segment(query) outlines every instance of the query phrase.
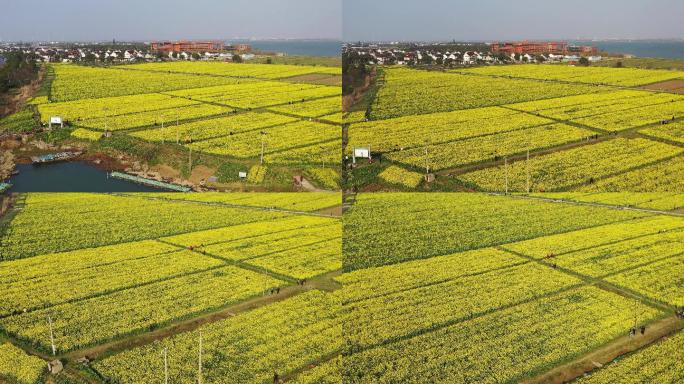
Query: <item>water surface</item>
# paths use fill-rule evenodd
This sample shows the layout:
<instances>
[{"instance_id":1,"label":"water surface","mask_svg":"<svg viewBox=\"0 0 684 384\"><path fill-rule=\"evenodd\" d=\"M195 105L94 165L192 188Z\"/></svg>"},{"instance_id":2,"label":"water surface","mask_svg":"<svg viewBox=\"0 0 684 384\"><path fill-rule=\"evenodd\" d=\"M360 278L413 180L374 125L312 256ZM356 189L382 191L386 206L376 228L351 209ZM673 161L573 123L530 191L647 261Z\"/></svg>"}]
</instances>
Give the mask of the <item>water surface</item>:
<instances>
[{"instance_id":1,"label":"water surface","mask_svg":"<svg viewBox=\"0 0 684 384\"><path fill-rule=\"evenodd\" d=\"M14 192L140 192L161 191L154 188L118 179L109 178L106 172L95 167L85 162L61 162L55 163L38 165L28 164L17 164L19 174L11 177L8 182L14 185L9 191Z\"/></svg>"}]
</instances>

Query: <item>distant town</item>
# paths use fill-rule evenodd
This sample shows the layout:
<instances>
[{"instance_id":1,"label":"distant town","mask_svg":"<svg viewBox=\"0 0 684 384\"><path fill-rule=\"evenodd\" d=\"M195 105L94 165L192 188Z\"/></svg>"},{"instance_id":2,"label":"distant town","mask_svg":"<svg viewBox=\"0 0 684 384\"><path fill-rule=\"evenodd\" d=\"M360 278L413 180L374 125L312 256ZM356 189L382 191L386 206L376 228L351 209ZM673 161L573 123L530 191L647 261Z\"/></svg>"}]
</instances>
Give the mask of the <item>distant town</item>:
<instances>
[{"instance_id":1,"label":"distant town","mask_svg":"<svg viewBox=\"0 0 684 384\"><path fill-rule=\"evenodd\" d=\"M431 64L450 66L465 66L485 64L526 63L557 62L565 62L570 64L601 61L603 57L596 46L587 46L571 45L565 42L519 41L515 42L467 43L450 42L446 43L347 43L343 48L343 52L347 55L354 56L371 64L390 65L412 65Z\"/></svg>"},{"instance_id":2,"label":"distant town","mask_svg":"<svg viewBox=\"0 0 684 384\"><path fill-rule=\"evenodd\" d=\"M269 56L283 56L283 53L273 52L255 52L250 44L226 44L220 41L193 41L182 40L178 41L157 41L141 43L130 42L80 43L0 43L0 65L2 65L2 53L21 52L28 55L34 55L37 62L64 63L74 62L99 63L143 62L165 60L196 60L247 61L255 58L260 55Z\"/></svg>"}]
</instances>

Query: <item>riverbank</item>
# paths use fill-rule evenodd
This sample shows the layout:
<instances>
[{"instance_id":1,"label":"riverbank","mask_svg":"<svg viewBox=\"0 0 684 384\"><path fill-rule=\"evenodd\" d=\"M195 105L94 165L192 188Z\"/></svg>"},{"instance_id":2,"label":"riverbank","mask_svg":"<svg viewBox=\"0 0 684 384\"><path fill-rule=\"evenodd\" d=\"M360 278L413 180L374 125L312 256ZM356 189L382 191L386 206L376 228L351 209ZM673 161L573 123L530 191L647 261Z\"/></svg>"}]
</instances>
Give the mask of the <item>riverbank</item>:
<instances>
[{"instance_id":1,"label":"riverbank","mask_svg":"<svg viewBox=\"0 0 684 384\"><path fill-rule=\"evenodd\" d=\"M227 164L224 159L202 154L193 154L192 165L190 167L188 155L172 144L158 145L152 158L145 158L114 148L104 143L84 142L67 137L52 142L41 139L51 137L44 132L4 135L0 140L0 147L12 157L12 164L8 165L6 175L0 179L5 181L16 165L33 165L32 157L61 152L81 152L81 154L69 159L69 163L80 163L96 169L102 173L120 172L148 179L187 187L196 192L215 191L251 191L255 192L274 191L318 191L323 190L305 178L300 186L293 183L293 175L304 174L305 171L290 168L270 167L271 178L260 185L251 185L242 179L226 182L221 181L222 175L229 172L237 177L238 170L248 171L251 167L247 164ZM93 177L92 172L88 172L85 167L75 167L75 171L85 171L84 177ZM36 191L43 190L44 186L35 185L38 189L27 190ZM47 168L50 164L40 165ZM74 175L68 176L75 179Z\"/></svg>"}]
</instances>

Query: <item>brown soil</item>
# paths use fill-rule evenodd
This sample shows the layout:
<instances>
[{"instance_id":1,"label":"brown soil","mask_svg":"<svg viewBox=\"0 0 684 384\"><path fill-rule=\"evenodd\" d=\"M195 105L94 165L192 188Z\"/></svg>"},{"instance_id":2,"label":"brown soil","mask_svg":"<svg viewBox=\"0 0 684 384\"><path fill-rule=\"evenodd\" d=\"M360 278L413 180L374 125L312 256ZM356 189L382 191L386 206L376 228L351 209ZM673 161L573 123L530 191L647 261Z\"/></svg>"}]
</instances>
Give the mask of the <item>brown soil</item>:
<instances>
[{"instance_id":1,"label":"brown soil","mask_svg":"<svg viewBox=\"0 0 684 384\"><path fill-rule=\"evenodd\" d=\"M341 217L342 215L342 206L335 206L337 207L326 208L315 212L324 215L328 215L336 217Z\"/></svg>"},{"instance_id":2,"label":"brown soil","mask_svg":"<svg viewBox=\"0 0 684 384\"><path fill-rule=\"evenodd\" d=\"M0 140L0 148L2 149L13 150L19 148L22 144L20 139L12 138L5 138L7 139Z\"/></svg>"},{"instance_id":3,"label":"brown soil","mask_svg":"<svg viewBox=\"0 0 684 384\"><path fill-rule=\"evenodd\" d=\"M188 180L194 184L199 184L203 181L205 181L211 176L215 175L216 170L205 166L201 165L193 168L192 172Z\"/></svg>"},{"instance_id":4,"label":"brown soil","mask_svg":"<svg viewBox=\"0 0 684 384\"><path fill-rule=\"evenodd\" d=\"M280 80L288 82L304 83L324 85L335 86L342 86L342 78L340 75L324 74L307 74L305 75L296 76L283 79Z\"/></svg>"},{"instance_id":5,"label":"brown soil","mask_svg":"<svg viewBox=\"0 0 684 384\"><path fill-rule=\"evenodd\" d=\"M163 165L156 165L152 167L151 166L151 171L159 173L163 178L168 179L173 179L180 178L181 176L181 172L167 165L161 164Z\"/></svg>"},{"instance_id":6,"label":"brown soil","mask_svg":"<svg viewBox=\"0 0 684 384\"><path fill-rule=\"evenodd\" d=\"M684 80L671 80L662 82L648 85L641 87L642 89L662 91L680 94L684 94Z\"/></svg>"},{"instance_id":7,"label":"brown soil","mask_svg":"<svg viewBox=\"0 0 684 384\"><path fill-rule=\"evenodd\" d=\"M86 153L80 157L79 156L79 160L83 160L87 161L97 168L102 170L111 171L124 171L128 166L128 165L125 159L117 159L103 153Z\"/></svg>"}]
</instances>

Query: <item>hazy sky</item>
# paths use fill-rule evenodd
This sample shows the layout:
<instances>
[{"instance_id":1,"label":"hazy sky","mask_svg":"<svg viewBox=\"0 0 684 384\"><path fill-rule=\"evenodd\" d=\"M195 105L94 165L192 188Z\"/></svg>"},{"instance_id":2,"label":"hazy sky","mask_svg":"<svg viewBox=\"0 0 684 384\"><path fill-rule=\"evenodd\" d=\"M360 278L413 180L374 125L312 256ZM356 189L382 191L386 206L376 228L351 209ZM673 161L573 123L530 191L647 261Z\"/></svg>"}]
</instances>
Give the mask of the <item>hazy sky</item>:
<instances>
[{"instance_id":1,"label":"hazy sky","mask_svg":"<svg viewBox=\"0 0 684 384\"><path fill-rule=\"evenodd\" d=\"M343 39L347 41L368 40L382 41L449 40L506 40L531 39L622 38L684 38L684 0L343 0Z\"/></svg>"},{"instance_id":2,"label":"hazy sky","mask_svg":"<svg viewBox=\"0 0 684 384\"><path fill-rule=\"evenodd\" d=\"M0 40L58 40L62 41L87 40L141 40L164 39L212 39L241 37L274 38L340 39L342 32L342 0L0 0Z\"/></svg>"}]
</instances>

